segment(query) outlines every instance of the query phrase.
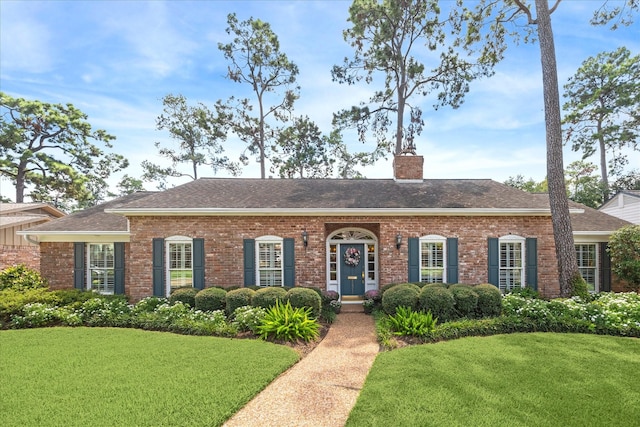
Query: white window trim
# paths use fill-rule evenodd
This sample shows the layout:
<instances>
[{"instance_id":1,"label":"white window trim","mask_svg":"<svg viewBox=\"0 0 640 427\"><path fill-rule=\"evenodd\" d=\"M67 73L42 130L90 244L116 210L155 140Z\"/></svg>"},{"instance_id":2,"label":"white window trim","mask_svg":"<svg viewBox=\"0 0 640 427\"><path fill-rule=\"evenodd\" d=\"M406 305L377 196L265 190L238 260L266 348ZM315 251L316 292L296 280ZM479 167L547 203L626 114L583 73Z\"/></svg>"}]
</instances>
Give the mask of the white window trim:
<instances>
[{"instance_id":1,"label":"white window trim","mask_svg":"<svg viewBox=\"0 0 640 427\"><path fill-rule=\"evenodd\" d=\"M281 269L281 280L282 286L284 286L284 239L281 237L273 235L269 235L265 236L261 236L255 239L255 271L256 285L263 287L268 287L260 284L260 254L259 245L265 243L280 244Z\"/></svg>"},{"instance_id":2,"label":"white window trim","mask_svg":"<svg viewBox=\"0 0 640 427\"><path fill-rule=\"evenodd\" d=\"M91 274L92 270L96 270L99 268L92 268L91 263L91 245L111 245L114 255L114 265L112 269L114 272L114 282L115 280L115 245L112 243L108 243L92 242L88 242L85 247L86 253L86 276L87 290L93 290L93 284L91 278ZM115 281L114 283L114 288L113 292L100 292L100 294L109 295L115 294ZM100 268L99 270L108 270Z\"/></svg>"},{"instance_id":3,"label":"white window trim","mask_svg":"<svg viewBox=\"0 0 640 427\"><path fill-rule=\"evenodd\" d=\"M520 287L523 288L526 286L525 280L526 276L526 238L516 235L508 235L498 238L498 281L500 280L500 271L504 269L501 266L501 243L521 243L521 262L520 283ZM501 285L498 282L498 287ZM503 291L508 291L508 288Z\"/></svg>"},{"instance_id":4,"label":"white window trim","mask_svg":"<svg viewBox=\"0 0 640 427\"><path fill-rule=\"evenodd\" d=\"M193 273L193 240L191 237L178 235L165 238L165 275L166 279L165 290L166 297L169 297L171 292L170 256L169 245L173 243L187 243L191 244L191 257L192 275Z\"/></svg>"},{"instance_id":5,"label":"white window trim","mask_svg":"<svg viewBox=\"0 0 640 427\"><path fill-rule=\"evenodd\" d=\"M594 288L595 288L593 292L598 293L600 290L600 265L601 261L600 256L600 246L598 242L586 242L576 241L574 243L574 247L580 245L591 245L595 246L595 281Z\"/></svg>"},{"instance_id":6,"label":"white window trim","mask_svg":"<svg viewBox=\"0 0 640 427\"><path fill-rule=\"evenodd\" d=\"M447 283L447 238L439 235L427 235L419 238L419 258L420 264L419 275L419 279L422 283L422 243L442 243L443 253L443 264L442 283Z\"/></svg>"}]
</instances>

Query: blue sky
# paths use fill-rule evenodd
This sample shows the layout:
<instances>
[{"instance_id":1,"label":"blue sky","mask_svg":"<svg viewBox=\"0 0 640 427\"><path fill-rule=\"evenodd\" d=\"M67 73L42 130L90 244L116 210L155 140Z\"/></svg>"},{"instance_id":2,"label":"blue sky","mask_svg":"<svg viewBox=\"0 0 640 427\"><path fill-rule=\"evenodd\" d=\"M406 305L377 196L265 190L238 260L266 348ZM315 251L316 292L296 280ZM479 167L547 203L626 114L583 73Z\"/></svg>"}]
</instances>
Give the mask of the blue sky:
<instances>
[{"instance_id":1,"label":"blue sky","mask_svg":"<svg viewBox=\"0 0 640 427\"><path fill-rule=\"evenodd\" d=\"M126 156L132 165L124 172L135 177L141 175L140 162L146 159L159 163L153 142L171 143L166 134L155 129L155 119L162 111L161 98L169 93L185 95L190 103L202 102L212 106L216 100L241 95L246 89L224 78L227 64L216 44L231 41L225 31L227 13L236 12L240 21L253 17L269 22L279 38L282 50L300 69L301 98L296 102L295 115L309 115L327 134L331 129L332 113L367 99L375 86L344 86L331 81L330 68L353 53L341 34L346 27L350 1L89 1L30 1L0 0L0 89L12 96L54 103L71 103L87 114L93 127L106 130L117 138L113 150ZM510 49L493 77L474 82L464 104L457 110L445 107L436 111L431 107L434 99L424 99L423 106L425 127L417 142L417 152L425 156L425 178L490 178L501 182L518 173L541 181L545 175L545 140L539 46L521 44ZM634 54L640 53L640 23L614 31L588 25L593 10L602 2L595 0L565 0L552 17L561 87L587 57L625 45ZM361 171L369 178L392 178L391 162L389 158ZM227 156L236 160L245 146L231 137L225 144ZM242 177L259 177L259 165L253 161L243 169ZM353 151L366 149L354 135L344 135ZM8 181L0 181L0 193L13 198L14 190ZM582 156L565 147L565 165ZM640 168L640 153L631 153L631 167ZM114 176L111 183L119 181L122 173Z\"/></svg>"}]
</instances>

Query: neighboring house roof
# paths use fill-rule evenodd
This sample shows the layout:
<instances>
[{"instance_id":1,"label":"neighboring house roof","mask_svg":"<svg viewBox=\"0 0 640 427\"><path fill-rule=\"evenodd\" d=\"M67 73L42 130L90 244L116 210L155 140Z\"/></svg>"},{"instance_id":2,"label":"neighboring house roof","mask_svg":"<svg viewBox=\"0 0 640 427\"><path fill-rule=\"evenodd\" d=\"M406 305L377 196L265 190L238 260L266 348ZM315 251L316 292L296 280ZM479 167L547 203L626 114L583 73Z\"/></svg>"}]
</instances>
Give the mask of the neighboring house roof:
<instances>
[{"instance_id":1,"label":"neighboring house roof","mask_svg":"<svg viewBox=\"0 0 640 427\"><path fill-rule=\"evenodd\" d=\"M631 222L632 223L640 224L640 190L622 190L602 205L599 210L606 213Z\"/></svg>"},{"instance_id":2,"label":"neighboring house roof","mask_svg":"<svg viewBox=\"0 0 640 427\"><path fill-rule=\"evenodd\" d=\"M129 215L150 215L251 214L272 215L295 214L386 214L492 214L549 215L548 203L543 202L522 191L491 180L427 180L417 183L398 182L391 179L270 179L204 178L139 199L116 208L109 208L107 212Z\"/></svg>"},{"instance_id":3,"label":"neighboring house roof","mask_svg":"<svg viewBox=\"0 0 640 427\"><path fill-rule=\"evenodd\" d=\"M52 206L45 203L39 203L35 202L33 203L0 203L0 217L19 215L38 215L56 218L63 217L65 213Z\"/></svg>"}]
</instances>

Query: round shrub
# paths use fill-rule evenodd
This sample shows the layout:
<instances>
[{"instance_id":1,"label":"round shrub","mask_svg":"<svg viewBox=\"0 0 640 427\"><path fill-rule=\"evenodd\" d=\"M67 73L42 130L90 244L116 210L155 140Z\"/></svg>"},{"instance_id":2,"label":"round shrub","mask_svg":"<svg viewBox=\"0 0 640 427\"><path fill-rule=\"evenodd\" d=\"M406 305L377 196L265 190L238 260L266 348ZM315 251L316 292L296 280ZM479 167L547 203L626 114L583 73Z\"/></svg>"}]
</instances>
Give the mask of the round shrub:
<instances>
[{"instance_id":1,"label":"round shrub","mask_svg":"<svg viewBox=\"0 0 640 427\"><path fill-rule=\"evenodd\" d=\"M385 312L390 315L395 315L397 307L406 307L412 310L416 310L418 305L418 297L420 292L420 288L413 284L405 283L407 284L399 284L390 288L383 293L382 298L382 307Z\"/></svg>"},{"instance_id":2,"label":"round shrub","mask_svg":"<svg viewBox=\"0 0 640 427\"><path fill-rule=\"evenodd\" d=\"M452 320L455 316L455 300L452 291L442 286L435 286L427 285L422 288L419 297L419 308L426 312L431 312L434 318L437 318L440 323L446 322Z\"/></svg>"},{"instance_id":3,"label":"round shrub","mask_svg":"<svg viewBox=\"0 0 640 427\"><path fill-rule=\"evenodd\" d=\"M443 283L427 283L429 284L424 284L424 286L422 286L422 288L427 287L432 287L447 288L447 284Z\"/></svg>"},{"instance_id":4,"label":"round shrub","mask_svg":"<svg viewBox=\"0 0 640 427\"><path fill-rule=\"evenodd\" d=\"M294 287L287 292L287 299L293 308L301 308L308 307L312 309L311 314L315 318L319 317L322 304L322 300L319 293L313 289L301 287Z\"/></svg>"},{"instance_id":5,"label":"round shrub","mask_svg":"<svg viewBox=\"0 0 640 427\"><path fill-rule=\"evenodd\" d=\"M229 315L233 314L237 308L247 306L251 306L252 298L256 291L252 289L248 288L239 288L227 292L225 300L226 304L226 310Z\"/></svg>"},{"instance_id":6,"label":"round shrub","mask_svg":"<svg viewBox=\"0 0 640 427\"><path fill-rule=\"evenodd\" d=\"M478 317L489 317L498 316L501 314L502 306L502 295L500 291L496 286L489 284L481 284L472 288L478 296L477 309L476 314L477 312Z\"/></svg>"},{"instance_id":7,"label":"round shrub","mask_svg":"<svg viewBox=\"0 0 640 427\"><path fill-rule=\"evenodd\" d=\"M379 289L380 296L382 299L382 295L388 290L398 285L398 283L392 283L390 284L382 285Z\"/></svg>"},{"instance_id":8,"label":"round shrub","mask_svg":"<svg viewBox=\"0 0 640 427\"><path fill-rule=\"evenodd\" d=\"M455 302L455 309L460 317L474 317L477 309L478 299L478 295L469 285L456 285L449 288L449 289L453 294Z\"/></svg>"},{"instance_id":9,"label":"round shrub","mask_svg":"<svg viewBox=\"0 0 640 427\"><path fill-rule=\"evenodd\" d=\"M263 287L256 291L252 299L252 306L257 307L261 307L267 309L275 305L276 301L285 302L287 295L287 290L281 287Z\"/></svg>"},{"instance_id":10,"label":"round shrub","mask_svg":"<svg viewBox=\"0 0 640 427\"><path fill-rule=\"evenodd\" d=\"M195 297L195 309L203 311L207 311L224 310L226 306L226 296L227 292L223 289L211 287L199 291Z\"/></svg>"},{"instance_id":11,"label":"round shrub","mask_svg":"<svg viewBox=\"0 0 640 427\"><path fill-rule=\"evenodd\" d=\"M21 290L30 289L43 288L47 287L47 283L37 270L32 269L23 264L12 266L0 271L0 290L9 289Z\"/></svg>"},{"instance_id":12,"label":"round shrub","mask_svg":"<svg viewBox=\"0 0 640 427\"><path fill-rule=\"evenodd\" d=\"M182 302L192 308L195 307L195 296L200 290L192 287L186 287L184 288L179 288L174 291L170 294L169 299L170 304L173 304L177 302Z\"/></svg>"}]
</instances>

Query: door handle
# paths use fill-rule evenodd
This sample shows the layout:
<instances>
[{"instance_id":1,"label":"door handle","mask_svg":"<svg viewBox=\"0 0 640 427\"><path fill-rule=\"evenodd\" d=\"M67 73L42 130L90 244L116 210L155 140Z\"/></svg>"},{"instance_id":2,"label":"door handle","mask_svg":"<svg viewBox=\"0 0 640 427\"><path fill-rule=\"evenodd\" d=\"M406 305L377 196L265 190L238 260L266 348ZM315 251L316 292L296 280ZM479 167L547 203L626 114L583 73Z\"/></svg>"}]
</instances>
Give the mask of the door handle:
<instances>
[{"instance_id":1,"label":"door handle","mask_svg":"<svg viewBox=\"0 0 640 427\"><path fill-rule=\"evenodd\" d=\"M363 270L362 275L362 282L364 285L365 281L365 274Z\"/></svg>"}]
</instances>

